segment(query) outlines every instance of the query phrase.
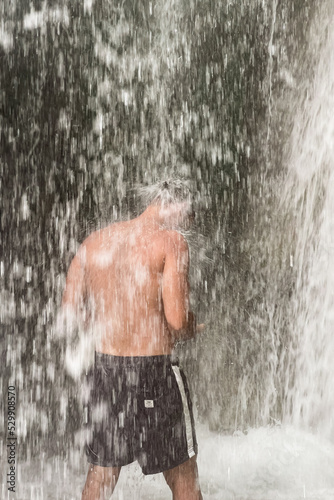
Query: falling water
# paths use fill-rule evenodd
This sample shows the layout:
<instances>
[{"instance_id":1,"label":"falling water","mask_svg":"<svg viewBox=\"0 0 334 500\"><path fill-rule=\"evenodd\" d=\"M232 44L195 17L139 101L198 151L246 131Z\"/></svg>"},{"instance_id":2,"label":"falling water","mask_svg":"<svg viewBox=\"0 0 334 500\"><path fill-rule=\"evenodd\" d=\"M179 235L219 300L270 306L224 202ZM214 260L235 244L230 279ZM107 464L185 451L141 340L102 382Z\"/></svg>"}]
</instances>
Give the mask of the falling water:
<instances>
[{"instance_id":1,"label":"falling water","mask_svg":"<svg viewBox=\"0 0 334 500\"><path fill-rule=\"evenodd\" d=\"M334 98L333 11L330 0L317 7L314 2L245 0L228 2L204 0L132 1L33 1L30 5L6 0L0 8L1 112L1 239L0 274L2 371L1 431L7 435L7 387L15 384L17 401L16 499L79 499L87 467L83 452L81 379L65 372L67 340L58 335L57 318L66 271L79 245L92 230L138 213L138 201L134 188L177 174L191 181L202 207L194 233L190 234L192 305L207 328L203 336L177 349L192 387L200 448L199 465L204 498L261 500L314 498L326 500L334 497L333 397L331 390L332 259L333 139L332 102ZM136 463L123 471L114 498L168 499L171 495L161 476L143 478ZM8 470L6 440L1 441L1 465L5 475ZM3 479L0 498L11 498Z\"/></svg>"},{"instance_id":2,"label":"falling water","mask_svg":"<svg viewBox=\"0 0 334 500\"><path fill-rule=\"evenodd\" d=\"M310 79L297 111L291 137L291 154L285 189L287 193L287 203L294 214L293 221L295 227L293 265L296 270L296 281L292 304L292 310L290 326L292 342L290 348L289 375L287 382L288 396L287 415L295 425L305 427L331 439L334 437L334 423L333 419L334 395L332 390L333 370L332 354L333 350L334 260L334 162L334 122L332 113L334 102L334 36L331 28L333 20L333 8L329 4L325 11L328 18L322 21L320 34L317 26L310 35L316 38L313 42L315 51L318 55L315 61L314 73Z\"/></svg>"}]
</instances>

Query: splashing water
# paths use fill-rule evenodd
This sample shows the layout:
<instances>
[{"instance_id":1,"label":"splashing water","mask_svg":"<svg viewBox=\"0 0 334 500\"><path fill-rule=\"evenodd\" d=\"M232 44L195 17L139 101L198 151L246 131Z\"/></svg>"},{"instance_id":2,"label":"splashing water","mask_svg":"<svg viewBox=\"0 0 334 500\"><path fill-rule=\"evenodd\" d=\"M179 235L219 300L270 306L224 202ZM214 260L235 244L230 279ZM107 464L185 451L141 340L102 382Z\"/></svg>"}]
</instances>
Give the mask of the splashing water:
<instances>
[{"instance_id":1,"label":"splashing water","mask_svg":"<svg viewBox=\"0 0 334 500\"><path fill-rule=\"evenodd\" d=\"M0 261L0 277L6 282L1 292L1 321L10 330L9 341L2 341L7 365L20 389L19 437L25 445L25 459L19 457L16 500L79 499L87 467L82 448L83 440L68 402L78 388L60 374L58 364L67 358L50 333L70 256L75 253L83 232L90 233L90 222L82 222L81 209L96 227L126 214L126 187L180 173L191 178L201 199L214 211L202 221L203 233L211 231L210 240L195 241L193 279L200 311L206 309L212 331L186 349L185 359L195 357L196 365L188 362L198 408L198 420L209 421L211 429L198 424L199 470L205 500L289 500L334 498L334 394L331 389L333 340L334 271L334 174L333 161L334 129L334 60L333 7L326 1L309 34L309 50L319 54L305 83L297 86L306 96L297 100L287 174L279 188L284 195L280 207L295 230L278 235L290 256L295 282L282 328L287 350L281 355L274 325L256 316L256 301L263 292L269 305L267 319L273 319L278 283L258 291L252 285L252 268L260 281L261 260L268 247L248 261L250 279L230 277L239 265L232 245L236 223L246 232L248 213L241 215L242 193L252 194L255 172L245 175L240 166L256 161L260 150L254 137L258 133L254 117L262 106L242 104L252 100L250 88L256 87L258 101L263 100L262 85L269 94L269 117L262 122L267 152L273 137L275 107L276 33L284 25L280 2L217 2L217 11L207 15L196 2L189 1L189 18L182 2L137 2L146 6L133 12L149 27L138 45L127 42L139 36L118 2L109 9L110 21L99 14L97 1L85 0L82 10L85 36L91 30L92 41L87 35L85 48L72 58L84 58L80 70L87 79L87 95L80 95L65 48L75 47L78 35L69 6L48 8L46 2L22 14L22 28L27 38L36 34L39 67L31 105L47 120L39 127L28 113L27 132L8 125L6 158L17 154L16 171L29 173L20 187L18 173L13 179L13 196L6 208L16 216L7 229L17 238L15 244L29 251ZM167 500L172 497L161 475L144 478L136 464L125 468L115 491L116 500L143 499ZM78 117L65 97L55 114L54 127L41 96L44 89L52 86L46 60L56 60L54 74L62 93L68 84L71 103L77 93L87 105L83 121L91 114L92 123L81 131ZM257 32L260 39L267 28L270 38L264 41L264 54L243 37L237 20L251 19L245 30L250 35L260 16L264 29ZM0 49L9 53L18 41L13 29L13 17L0 25ZM49 142L55 149L50 168L43 178L38 160L42 142ZM246 339L239 313L245 309L243 299L247 299L246 322L251 333ZM265 198L271 188L270 179L261 177L258 188ZM297 85L286 66L280 72L292 88ZM49 31L60 46L55 57L47 38ZM228 434L221 429L247 428L247 420L260 426ZM1 443L1 470L7 471L5 444ZM277 388L281 389L282 412L275 410ZM62 442L72 431L77 433L67 449ZM5 480L1 486L1 498L10 498ZM197 63L201 69L196 80L192 72ZM264 426L271 414L276 425ZM23 133L27 148L19 152ZM249 232L257 239L256 222ZM90 71L90 58L96 57L94 70ZM269 52L266 66L258 62ZM216 39L217 22L223 39ZM128 43L122 54L115 48ZM34 338L29 330L32 324L37 330ZM56 266L61 257L67 266ZM254 71L256 57L261 71ZM33 449L43 450L36 458ZM247 248L247 236L240 243ZM127 163L139 164L131 170ZM91 14L100 15L98 23Z\"/></svg>"},{"instance_id":2,"label":"splashing water","mask_svg":"<svg viewBox=\"0 0 334 500\"><path fill-rule=\"evenodd\" d=\"M294 211L295 237L296 250L293 261L297 276L290 323L292 344L290 351L291 356L289 369L287 419L299 427L303 426L331 439L334 439L334 394L332 388L334 372L332 357L334 346L333 330L334 326L334 131L333 107L334 103L334 35L331 26L333 19L333 8L326 9L329 21L322 23L322 31L328 35L320 37L321 43L319 48L314 42L319 58L312 81L304 101L298 110L292 135L292 148L288 176L285 188L290 209Z\"/></svg>"},{"instance_id":3,"label":"splashing water","mask_svg":"<svg viewBox=\"0 0 334 500\"><path fill-rule=\"evenodd\" d=\"M334 495L334 479L333 474L334 446L329 442L294 428L275 426L249 430L246 435L240 431L229 437L210 432L204 426L198 426L200 452L198 461L203 497L207 500L290 500L315 499L330 500ZM67 462L59 458L36 460L21 466L19 487L15 497L19 500L75 500L79 498L85 478L85 459L74 451ZM123 469L113 497L117 500L171 500L172 496L164 480L162 474L144 477L138 464L134 463ZM3 485L2 498L7 498Z\"/></svg>"}]
</instances>

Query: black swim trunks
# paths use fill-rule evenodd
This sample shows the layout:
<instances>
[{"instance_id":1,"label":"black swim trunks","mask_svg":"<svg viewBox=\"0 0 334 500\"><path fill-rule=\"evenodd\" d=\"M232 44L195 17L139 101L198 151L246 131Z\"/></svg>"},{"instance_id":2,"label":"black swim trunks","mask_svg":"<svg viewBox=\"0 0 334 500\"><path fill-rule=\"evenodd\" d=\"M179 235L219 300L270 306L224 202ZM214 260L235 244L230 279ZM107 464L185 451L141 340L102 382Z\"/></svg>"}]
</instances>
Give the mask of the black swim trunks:
<instances>
[{"instance_id":1,"label":"black swim trunks","mask_svg":"<svg viewBox=\"0 0 334 500\"><path fill-rule=\"evenodd\" d=\"M95 358L94 381L89 406L88 423L91 435L85 448L89 463L106 467L120 467L138 460L144 474L153 474L173 468L186 461L197 453L197 447L191 401L185 377L177 362L172 362L171 356L154 356L122 357L96 353Z\"/></svg>"}]
</instances>

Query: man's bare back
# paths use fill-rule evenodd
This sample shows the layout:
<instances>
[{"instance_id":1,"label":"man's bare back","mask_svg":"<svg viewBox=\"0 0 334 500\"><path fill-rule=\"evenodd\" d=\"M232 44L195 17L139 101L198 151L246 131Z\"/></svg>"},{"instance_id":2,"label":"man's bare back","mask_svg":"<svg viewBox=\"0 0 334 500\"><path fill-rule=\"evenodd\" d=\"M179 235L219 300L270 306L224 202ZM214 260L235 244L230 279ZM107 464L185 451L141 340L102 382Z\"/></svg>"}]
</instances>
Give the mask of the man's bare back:
<instances>
[{"instance_id":1,"label":"man's bare back","mask_svg":"<svg viewBox=\"0 0 334 500\"><path fill-rule=\"evenodd\" d=\"M183 236L171 228L175 220L175 213L164 214L162 222L159 208L150 206L141 216L129 221L114 224L89 236L80 248L69 269L63 300L63 304L83 309L86 321L91 323L95 331L97 351L118 356L150 356L171 353L176 340L180 337L189 337L194 335L194 317L189 311L189 292L188 277L189 257L188 246Z\"/></svg>"}]
</instances>

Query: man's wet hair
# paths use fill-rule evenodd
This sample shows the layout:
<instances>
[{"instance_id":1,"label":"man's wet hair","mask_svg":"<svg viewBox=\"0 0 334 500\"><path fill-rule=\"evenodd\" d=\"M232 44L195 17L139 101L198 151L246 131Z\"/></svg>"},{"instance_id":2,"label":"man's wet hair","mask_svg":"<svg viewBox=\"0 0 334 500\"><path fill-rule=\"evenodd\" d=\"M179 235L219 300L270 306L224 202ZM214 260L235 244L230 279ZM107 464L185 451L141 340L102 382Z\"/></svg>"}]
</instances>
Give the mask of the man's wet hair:
<instances>
[{"instance_id":1,"label":"man's wet hair","mask_svg":"<svg viewBox=\"0 0 334 500\"><path fill-rule=\"evenodd\" d=\"M154 184L139 188L138 191L139 196L143 205L147 206L152 205L159 205L166 206L171 204L188 202L191 207L193 204L193 195L191 189L186 181L178 179L167 179Z\"/></svg>"}]
</instances>

